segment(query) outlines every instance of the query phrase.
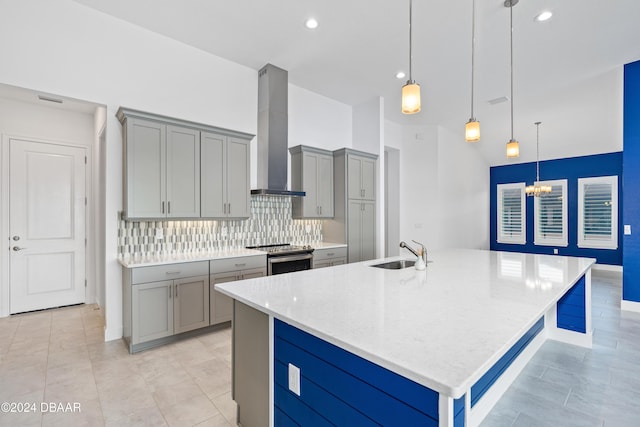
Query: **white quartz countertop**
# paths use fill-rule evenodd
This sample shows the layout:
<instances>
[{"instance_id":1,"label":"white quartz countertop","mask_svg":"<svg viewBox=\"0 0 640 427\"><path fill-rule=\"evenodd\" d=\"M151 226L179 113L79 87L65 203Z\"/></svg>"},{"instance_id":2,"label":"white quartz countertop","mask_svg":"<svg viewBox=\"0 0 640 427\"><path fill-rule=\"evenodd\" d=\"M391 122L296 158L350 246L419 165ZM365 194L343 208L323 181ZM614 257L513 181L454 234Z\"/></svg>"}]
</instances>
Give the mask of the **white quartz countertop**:
<instances>
[{"instance_id":1,"label":"white quartz countertop","mask_svg":"<svg viewBox=\"0 0 640 427\"><path fill-rule=\"evenodd\" d=\"M230 258L261 255L266 257L266 253L261 251L249 249L241 248L237 249L219 250L202 252L160 255L154 255L142 257L124 257L119 259L120 264L127 268L143 267L150 266L171 264L188 262L203 261L218 259Z\"/></svg>"},{"instance_id":2,"label":"white quartz countertop","mask_svg":"<svg viewBox=\"0 0 640 427\"><path fill-rule=\"evenodd\" d=\"M229 249L188 253L181 253L161 255L156 254L147 256L131 256L119 258L120 264L126 268L130 268L190 262L239 257L261 255L266 256L266 252L250 249L238 248ZM334 248L347 247L346 244L327 242L320 242L310 245L315 249L329 249ZM298 245L303 245L303 242Z\"/></svg>"},{"instance_id":3,"label":"white quartz countertop","mask_svg":"<svg viewBox=\"0 0 640 427\"><path fill-rule=\"evenodd\" d=\"M369 267L382 261L378 260L215 285L217 290L259 310L441 393L457 398L463 394L591 267L595 259L476 250L429 251L429 263L425 272L413 269L389 270Z\"/></svg>"}]
</instances>

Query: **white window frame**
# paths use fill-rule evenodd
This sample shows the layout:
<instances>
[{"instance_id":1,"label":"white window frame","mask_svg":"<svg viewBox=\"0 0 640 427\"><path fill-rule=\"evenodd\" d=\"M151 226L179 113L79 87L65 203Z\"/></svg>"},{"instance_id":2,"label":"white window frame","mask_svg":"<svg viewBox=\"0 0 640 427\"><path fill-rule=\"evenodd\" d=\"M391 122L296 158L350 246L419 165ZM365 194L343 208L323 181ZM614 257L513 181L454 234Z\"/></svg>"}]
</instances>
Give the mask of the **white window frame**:
<instances>
[{"instance_id":1,"label":"white window frame","mask_svg":"<svg viewBox=\"0 0 640 427\"><path fill-rule=\"evenodd\" d=\"M578 247L583 248L606 249L618 249L618 176L605 176L601 177L578 178ZM607 184L611 185L611 233L608 240L599 240L585 238L584 227L584 187L589 184Z\"/></svg>"},{"instance_id":2,"label":"white window frame","mask_svg":"<svg viewBox=\"0 0 640 427\"><path fill-rule=\"evenodd\" d=\"M497 184L497 241L496 242L506 244L526 244L526 214L525 191L525 183L511 183L509 184ZM503 196L504 190L511 190L514 189L520 189L521 205L521 235L511 236L502 234L502 228Z\"/></svg>"},{"instance_id":3,"label":"white window frame","mask_svg":"<svg viewBox=\"0 0 640 427\"><path fill-rule=\"evenodd\" d=\"M557 237L544 236L541 232L540 215L541 199L550 196L546 195L535 197L534 206L534 244L538 246L557 246L564 247L568 246L567 217L568 206L567 195L567 182L566 178L561 180L541 181L537 184L546 185L553 187L561 186L561 190L562 204L561 208L562 218L562 222L561 226L562 232L561 236Z\"/></svg>"}]
</instances>

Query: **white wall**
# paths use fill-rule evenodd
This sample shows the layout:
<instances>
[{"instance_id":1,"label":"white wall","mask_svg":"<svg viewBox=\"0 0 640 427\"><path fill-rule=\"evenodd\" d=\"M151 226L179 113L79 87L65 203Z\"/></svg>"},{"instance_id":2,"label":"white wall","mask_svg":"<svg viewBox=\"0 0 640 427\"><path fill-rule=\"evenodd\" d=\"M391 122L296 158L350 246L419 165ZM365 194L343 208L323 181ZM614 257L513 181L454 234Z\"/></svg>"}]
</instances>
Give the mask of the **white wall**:
<instances>
[{"instance_id":1,"label":"white wall","mask_svg":"<svg viewBox=\"0 0 640 427\"><path fill-rule=\"evenodd\" d=\"M415 240L425 244L428 250L455 247L488 249L489 219L489 167L478 151L478 147L465 143L462 137L441 127L431 126L405 126L403 130L402 142L400 146L400 238L410 244Z\"/></svg>"},{"instance_id":2,"label":"white wall","mask_svg":"<svg viewBox=\"0 0 640 427\"><path fill-rule=\"evenodd\" d=\"M86 147L88 157L92 158L94 142L94 128L93 115L66 111L57 108L34 104L12 99L0 98L0 133L3 144L8 143L8 137L20 137L32 139ZM87 250L87 301L91 302L95 301L95 272L93 244L95 236L91 212L91 208L87 210L87 237L89 244ZM9 276L8 268L3 268L0 278L0 315L8 315ZM8 219L8 204L2 206L1 218L3 231L0 236L4 242L9 238ZM92 200L92 165L89 163L87 170L87 197ZM0 164L0 176L3 181L8 179L8 160L4 159ZM1 265L8 266L8 255L7 251L2 251L0 256L4 258ZM9 155L6 149L3 155Z\"/></svg>"}]
</instances>

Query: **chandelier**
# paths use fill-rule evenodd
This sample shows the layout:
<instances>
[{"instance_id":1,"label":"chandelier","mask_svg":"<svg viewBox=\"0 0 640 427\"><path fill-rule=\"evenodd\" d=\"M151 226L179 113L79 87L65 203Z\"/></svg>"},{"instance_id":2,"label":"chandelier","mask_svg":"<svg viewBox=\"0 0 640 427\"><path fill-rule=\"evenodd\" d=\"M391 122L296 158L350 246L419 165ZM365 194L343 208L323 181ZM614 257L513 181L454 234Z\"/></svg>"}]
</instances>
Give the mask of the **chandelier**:
<instances>
[{"instance_id":1,"label":"chandelier","mask_svg":"<svg viewBox=\"0 0 640 427\"><path fill-rule=\"evenodd\" d=\"M551 193L552 187L548 185L540 185L539 168L539 126L542 122L535 122L536 128L536 181L534 185L526 186L525 191L527 196L531 196L538 197L545 194Z\"/></svg>"}]
</instances>

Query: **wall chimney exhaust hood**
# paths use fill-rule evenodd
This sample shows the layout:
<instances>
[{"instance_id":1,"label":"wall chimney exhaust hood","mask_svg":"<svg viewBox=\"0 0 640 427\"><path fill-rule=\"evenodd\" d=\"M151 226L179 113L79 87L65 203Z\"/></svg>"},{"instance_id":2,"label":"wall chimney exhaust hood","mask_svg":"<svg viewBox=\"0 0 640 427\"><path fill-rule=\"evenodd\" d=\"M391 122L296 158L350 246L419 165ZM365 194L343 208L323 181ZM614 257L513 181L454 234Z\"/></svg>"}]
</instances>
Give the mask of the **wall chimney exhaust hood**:
<instances>
[{"instance_id":1,"label":"wall chimney exhaust hood","mask_svg":"<svg viewBox=\"0 0 640 427\"><path fill-rule=\"evenodd\" d=\"M298 196L305 196L305 192L287 190L288 150L288 72L271 64L267 64L259 71L258 92L258 121L257 144L257 177L258 189L251 190L251 195Z\"/></svg>"}]
</instances>

